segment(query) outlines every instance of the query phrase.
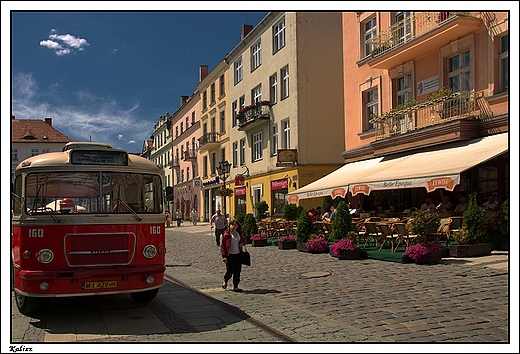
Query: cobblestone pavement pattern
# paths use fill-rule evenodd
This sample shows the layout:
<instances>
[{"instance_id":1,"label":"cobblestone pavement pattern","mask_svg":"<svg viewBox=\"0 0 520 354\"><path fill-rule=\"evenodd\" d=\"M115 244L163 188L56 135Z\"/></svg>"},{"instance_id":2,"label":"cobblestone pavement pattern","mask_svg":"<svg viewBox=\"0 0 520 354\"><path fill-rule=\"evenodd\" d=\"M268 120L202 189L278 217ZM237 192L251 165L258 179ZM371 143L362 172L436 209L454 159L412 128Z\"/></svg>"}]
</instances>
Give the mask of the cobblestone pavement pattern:
<instances>
[{"instance_id":1,"label":"cobblestone pavement pattern","mask_svg":"<svg viewBox=\"0 0 520 354\"><path fill-rule=\"evenodd\" d=\"M36 317L29 321L13 307L12 342L167 342L206 343L231 342L382 343L491 343L506 344L509 340L509 300L508 253L501 250L489 256L466 259L446 258L436 265L405 264L368 259L360 260L339 260L327 254L313 254L290 250L280 250L276 247L247 247L252 259L252 267L243 266L241 288L245 289L242 294L220 288L225 268L208 223L201 224L167 229L166 283L155 300L145 305L133 302L128 295L83 298L82 320L78 320L78 301L74 306L75 312L48 314L43 323ZM147 317L146 327L138 321Z\"/></svg>"}]
</instances>

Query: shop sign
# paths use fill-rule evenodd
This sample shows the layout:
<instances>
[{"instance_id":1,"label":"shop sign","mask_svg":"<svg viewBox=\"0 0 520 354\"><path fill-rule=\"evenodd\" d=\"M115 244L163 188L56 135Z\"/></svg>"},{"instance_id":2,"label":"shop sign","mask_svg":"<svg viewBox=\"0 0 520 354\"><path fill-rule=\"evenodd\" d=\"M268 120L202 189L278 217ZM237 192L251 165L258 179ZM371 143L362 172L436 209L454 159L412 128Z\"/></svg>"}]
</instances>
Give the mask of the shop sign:
<instances>
[{"instance_id":1,"label":"shop sign","mask_svg":"<svg viewBox=\"0 0 520 354\"><path fill-rule=\"evenodd\" d=\"M243 187L239 187L234 189L234 195L237 196L242 196L246 195L246 188L245 186Z\"/></svg>"},{"instance_id":2,"label":"shop sign","mask_svg":"<svg viewBox=\"0 0 520 354\"><path fill-rule=\"evenodd\" d=\"M281 179L279 180L271 181L271 190L277 190L284 189L288 189L288 179Z\"/></svg>"},{"instance_id":3,"label":"shop sign","mask_svg":"<svg viewBox=\"0 0 520 354\"><path fill-rule=\"evenodd\" d=\"M244 186L244 176L235 176L235 185L238 186Z\"/></svg>"}]
</instances>

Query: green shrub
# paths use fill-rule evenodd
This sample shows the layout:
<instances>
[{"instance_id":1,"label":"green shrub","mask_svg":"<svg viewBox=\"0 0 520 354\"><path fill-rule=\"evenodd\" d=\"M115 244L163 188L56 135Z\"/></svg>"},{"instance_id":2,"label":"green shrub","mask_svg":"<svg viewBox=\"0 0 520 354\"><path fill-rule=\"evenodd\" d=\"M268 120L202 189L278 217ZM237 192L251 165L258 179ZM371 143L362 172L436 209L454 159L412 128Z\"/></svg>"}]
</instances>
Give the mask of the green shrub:
<instances>
[{"instance_id":1,"label":"green shrub","mask_svg":"<svg viewBox=\"0 0 520 354\"><path fill-rule=\"evenodd\" d=\"M265 219L267 216L267 214L266 213L269 208L268 203L264 201L260 201L255 204L256 214L256 218L259 220Z\"/></svg>"},{"instance_id":2,"label":"green shrub","mask_svg":"<svg viewBox=\"0 0 520 354\"><path fill-rule=\"evenodd\" d=\"M352 223L352 219L347 203L341 200L338 205L334 219L332 223L332 229L330 237L333 241L338 241L346 236L349 231L355 231L354 227Z\"/></svg>"},{"instance_id":3,"label":"green shrub","mask_svg":"<svg viewBox=\"0 0 520 354\"><path fill-rule=\"evenodd\" d=\"M251 213L249 213L245 215L245 217L243 225L243 231L245 235L252 235L258 233L258 228L255 216Z\"/></svg>"},{"instance_id":4,"label":"green shrub","mask_svg":"<svg viewBox=\"0 0 520 354\"><path fill-rule=\"evenodd\" d=\"M428 210L418 210L416 209L410 216L407 223L408 229L412 234L421 235L425 235L429 233L436 233L440 225L440 218L437 214L432 212Z\"/></svg>"},{"instance_id":5,"label":"green shrub","mask_svg":"<svg viewBox=\"0 0 520 354\"><path fill-rule=\"evenodd\" d=\"M296 234L296 240L299 242L307 242L310 236L310 235L314 233L314 226L312 221L308 214L308 211L304 209L303 208L298 219Z\"/></svg>"},{"instance_id":6,"label":"green shrub","mask_svg":"<svg viewBox=\"0 0 520 354\"><path fill-rule=\"evenodd\" d=\"M509 235L509 216L508 199L506 199L501 205L499 211L499 217L497 222L498 224L498 228L500 232L500 236L503 237L508 237Z\"/></svg>"},{"instance_id":7,"label":"green shrub","mask_svg":"<svg viewBox=\"0 0 520 354\"><path fill-rule=\"evenodd\" d=\"M296 204L288 203L290 204L285 204L282 209L282 215L283 219L290 221L290 220L294 220L298 219L298 207Z\"/></svg>"},{"instance_id":8,"label":"green shrub","mask_svg":"<svg viewBox=\"0 0 520 354\"><path fill-rule=\"evenodd\" d=\"M468 229L469 235L469 242L462 244L475 244L489 241L488 240L488 235L485 226L484 213L479 206L476 199L476 193L474 192L469 195L469 205L467 210L463 214L462 228Z\"/></svg>"},{"instance_id":9,"label":"green shrub","mask_svg":"<svg viewBox=\"0 0 520 354\"><path fill-rule=\"evenodd\" d=\"M246 215L245 213L239 213L235 215L235 218L243 227L245 219Z\"/></svg>"}]
</instances>

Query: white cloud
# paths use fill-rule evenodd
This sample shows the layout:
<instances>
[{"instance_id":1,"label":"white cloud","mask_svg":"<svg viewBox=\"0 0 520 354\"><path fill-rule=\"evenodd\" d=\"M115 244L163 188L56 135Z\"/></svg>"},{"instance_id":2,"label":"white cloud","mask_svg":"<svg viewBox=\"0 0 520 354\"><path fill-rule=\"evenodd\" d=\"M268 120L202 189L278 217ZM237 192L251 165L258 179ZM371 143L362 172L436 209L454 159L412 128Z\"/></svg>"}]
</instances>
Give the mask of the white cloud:
<instances>
[{"instance_id":1,"label":"white cloud","mask_svg":"<svg viewBox=\"0 0 520 354\"><path fill-rule=\"evenodd\" d=\"M139 106L138 102L128 108L122 108L120 103L113 99L98 96L85 91L77 92L72 100L64 102L66 96L57 94L52 95L44 88L40 90L32 75L26 73L20 74L13 74L12 89L12 113L18 119L42 119L49 117L53 119L53 127L69 137L79 141L89 141L106 142L116 147L124 137L131 144L149 139L154 123L142 119L141 115L136 112Z\"/></svg>"},{"instance_id":2,"label":"white cloud","mask_svg":"<svg viewBox=\"0 0 520 354\"><path fill-rule=\"evenodd\" d=\"M70 54L74 51L72 50L83 51L84 47L90 45L87 40L82 38L76 37L70 34L64 34L60 35L55 33L56 31L54 28L49 35L49 39L40 41L40 46L46 47L55 51L56 55L59 56Z\"/></svg>"}]
</instances>

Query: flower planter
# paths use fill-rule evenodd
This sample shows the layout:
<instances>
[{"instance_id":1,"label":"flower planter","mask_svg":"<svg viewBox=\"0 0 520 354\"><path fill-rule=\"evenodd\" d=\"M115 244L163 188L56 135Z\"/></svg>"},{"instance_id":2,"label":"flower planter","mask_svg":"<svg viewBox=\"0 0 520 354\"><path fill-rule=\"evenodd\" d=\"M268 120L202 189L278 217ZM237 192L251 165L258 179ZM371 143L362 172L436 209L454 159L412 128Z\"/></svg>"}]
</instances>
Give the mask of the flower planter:
<instances>
[{"instance_id":1,"label":"flower planter","mask_svg":"<svg viewBox=\"0 0 520 354\"><path fill-rule=\"evenodd\" d=\"M249 235L245 235L246 244L250 244L252 243L251 238L251 236Z\"/></svg>"},{"instance_id":2,"label":"flower planter","mask_svg":"<svg viewBox=\"0 0 520 354\"><path fill-rule=\"evenodd\" d=\"M441 260L442 256L442 251L436 251L427 254L421 257L416 260L415 261L416 264L427 264L436 263Z\"/></svg>"},{"instance_id":3,"label":"flower planter","mask_svg":"<svg viewBox=\"0 0 520 354\"><path fill-rule=\"evenodd\" d=\"M339 252L339 257L337 258L344 260L351 260L360 259L361 257L361 251L359 248L355 250L346 250L340 249Z\"/></svg>"},{"instance_id":4,"label":"flower planter","mask_svg":"<svg viewBox=\"0 0 520 354\"><path fill-rule=\"evenodd\" d=\"M305 252L309 252L308 250L305 242L297 242L297 247L296 247L298 251Z\"/></svg>"},{"instance_id":5,"label":"flower planter","mask_svg":"<svg viewBox=\"0 0 520 354\"><path fill-rule=\"evenodd\" d=\"M296 241L286 240L288 241L284 241L278 242L278 248L282 250L289 249L296 249L297 247Z\"/></svg>"},{"instance_id":6,"label":"flower planter","mask_svg":"<svg viewBox=\"0 0 520 354\"><path fill-rule=\"evenodd\" d=\"M478 243L480 244L468 245L450 245L450 256L453 257L461 257L459 258L487 255L491 253L491 243Z\"/></svg>"},{"instance_id":7,"label":"flower planter","mask_svg":"<svg viewBox=\"0 0 520 354\"><path fill-rule=\"evenodd\" d=\"M252 247L260 247L267 246L269 245L267 241L267 239L262 239L258 240L251 240Z\"/></svg>"}]
</instances>

